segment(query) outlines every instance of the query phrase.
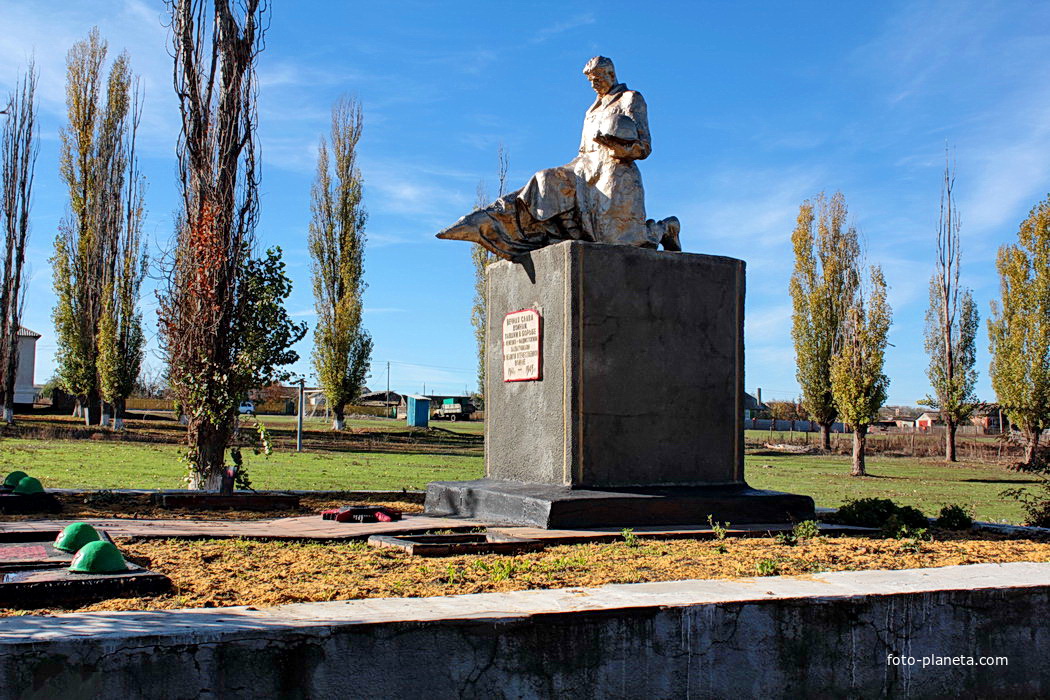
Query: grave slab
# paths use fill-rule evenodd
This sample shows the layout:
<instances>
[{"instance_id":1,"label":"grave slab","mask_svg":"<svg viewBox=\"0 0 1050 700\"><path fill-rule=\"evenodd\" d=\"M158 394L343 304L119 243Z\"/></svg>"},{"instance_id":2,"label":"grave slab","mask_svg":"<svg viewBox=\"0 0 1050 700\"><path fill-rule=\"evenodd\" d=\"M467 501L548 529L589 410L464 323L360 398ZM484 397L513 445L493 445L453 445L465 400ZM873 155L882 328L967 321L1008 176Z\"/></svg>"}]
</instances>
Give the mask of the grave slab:
<instances>
[{"instance_id":1,"label":"grave slab","mask_svg":"<svg viewBox=\"0 0 1050 700\"><path fill-rule=\"evenodd\" d=\"M68 567L75 555L58 549L53 545L61 530L35 530L20 532L0 532L0 573L31 568ZM99 531L99 535L102 540L112 542L106 531Z\"/></svg>"},{"instance_id":2,"label":"grave slab","mask_svg":"<svg viewBox=\"0 0 1050 700\"><path fill-rule=\"evenodd\" d=\"M369 546L395 548L416 556L451 556L469 554L515 554L540 550L546 545L538 539L515 537L500 533L469 533L438 535L431 534L421 535L374 535L368 538Z\"/></svg>"},{"instance_id":3,"label":"grave slab","mask_svg":"<svg viewBox=\"0 0 1050 700\"><path fill-rule=\"evenodd\" d=\"M163 593L170 589L171 581L165 576L129 562L127 573L90 574L76 573L53 566L6 571L0 571L0 607L10 607L44 603L96 600L120 596L133 596Z\"/></svg>"}]
</instances>

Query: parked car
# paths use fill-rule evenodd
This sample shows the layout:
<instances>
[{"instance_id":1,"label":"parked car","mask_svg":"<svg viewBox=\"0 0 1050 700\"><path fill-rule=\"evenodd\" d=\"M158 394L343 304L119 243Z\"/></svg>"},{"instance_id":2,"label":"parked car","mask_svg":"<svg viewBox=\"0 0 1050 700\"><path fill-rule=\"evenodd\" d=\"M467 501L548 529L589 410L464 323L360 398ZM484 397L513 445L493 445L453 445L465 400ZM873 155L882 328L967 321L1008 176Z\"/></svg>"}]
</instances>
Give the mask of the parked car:
<instances>
[{"instance_id":1,"label":"parked car","mask_svg":"<svg viewBox=\"0 0 1050 700\"><path fill-rule=\"evenodd\" d=\"M255 406L254 402L250 401L244 401L240 403L238 410L240 414L255 414Z\"/></svg>"}]
</instances>

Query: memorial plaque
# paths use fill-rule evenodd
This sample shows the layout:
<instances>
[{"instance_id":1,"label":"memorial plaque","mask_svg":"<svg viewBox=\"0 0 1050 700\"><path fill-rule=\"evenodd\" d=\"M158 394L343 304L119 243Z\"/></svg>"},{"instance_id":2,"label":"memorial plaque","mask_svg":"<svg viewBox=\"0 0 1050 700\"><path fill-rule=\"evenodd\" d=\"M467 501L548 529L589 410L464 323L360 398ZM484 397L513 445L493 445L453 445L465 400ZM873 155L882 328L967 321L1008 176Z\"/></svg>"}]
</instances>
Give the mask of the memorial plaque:
<instances>
[{"instance_id":1,"label":"memorial plaque","mask_svg":"<svg viewBox=\"0 0 1050 700\"><path fill-rule=\"evenodd\" d=\"M539 312L532 308L506 313L503 324L503 382L539 380L541 376L542 353L541 348L541 317Z\"/></svg>"}]
</instances>

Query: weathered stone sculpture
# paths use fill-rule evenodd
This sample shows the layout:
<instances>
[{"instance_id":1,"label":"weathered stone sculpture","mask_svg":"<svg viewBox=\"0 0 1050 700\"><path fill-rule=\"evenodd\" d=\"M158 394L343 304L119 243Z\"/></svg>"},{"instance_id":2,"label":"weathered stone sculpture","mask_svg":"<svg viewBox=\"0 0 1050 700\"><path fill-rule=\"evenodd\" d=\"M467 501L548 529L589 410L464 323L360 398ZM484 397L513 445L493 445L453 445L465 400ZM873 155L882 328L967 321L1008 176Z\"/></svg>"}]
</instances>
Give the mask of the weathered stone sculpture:
<instances>
[{"instance_id":1,"label":"weathered stone sculpture","mask_svg":"<svg viewBox=\"0 0 1050 700\"><path fill-rule=\"evenodd\" d=\"M679 221L675 216L658 221L646 218L641 175L635 161L645 159L651 151L646 104L641 94L617 82L612 60L599 56L590 60L584 69L598 97L585 116L579 154L569 164L537 172L524 187L502 197L492 204L469 214L438 234L439 238L471 241L482 245L501 257L509 259L562 240L575 240L652 248L662 244L666 250L679 251Z\"/></svg>"}]
</instances>

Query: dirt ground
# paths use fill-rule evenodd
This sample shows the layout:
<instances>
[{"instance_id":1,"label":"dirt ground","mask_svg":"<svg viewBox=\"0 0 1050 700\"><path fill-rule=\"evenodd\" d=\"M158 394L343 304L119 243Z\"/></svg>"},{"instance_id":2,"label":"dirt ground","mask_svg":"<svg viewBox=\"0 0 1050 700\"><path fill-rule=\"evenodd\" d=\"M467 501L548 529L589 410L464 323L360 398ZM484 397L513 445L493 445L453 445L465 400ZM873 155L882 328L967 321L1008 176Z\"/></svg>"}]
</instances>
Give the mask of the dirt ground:
<instances>
[{"instance_id":1,"label":"dirt ground","mask_svg":"<svg viewBox=\"0 0 1050 700\"><path fill-rule=\"evenodd\" d=\"M1027 561L1050 562L1050 542L981 534L934 531L933 540L820 537L789 546L770 538L711 540L661 540L556 546L540 552L512 556L480 555L439 558L413 557L396 550L371 548L362 543L340 544L281 543L237 540L183 541L175 540L117 541L129 559L169 576L175 586L171 593L153 597L114 599L69 609L0 610L0 615L45 614L68 611L139 610L237 606L265 607L288 603L383 597L417 597L702 578L728 579L766 575L806 576L825 571L935 567L974 563Z\"/></svg>"}]
</instances>

